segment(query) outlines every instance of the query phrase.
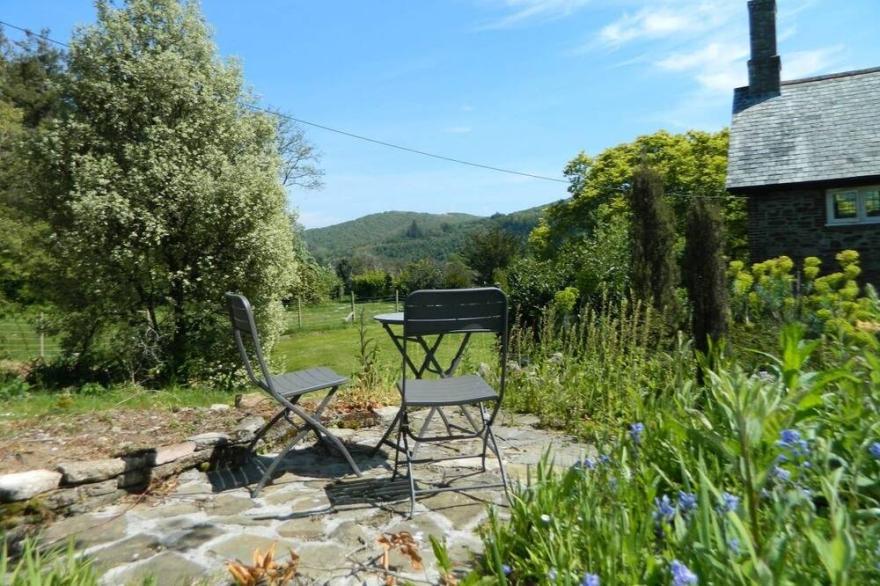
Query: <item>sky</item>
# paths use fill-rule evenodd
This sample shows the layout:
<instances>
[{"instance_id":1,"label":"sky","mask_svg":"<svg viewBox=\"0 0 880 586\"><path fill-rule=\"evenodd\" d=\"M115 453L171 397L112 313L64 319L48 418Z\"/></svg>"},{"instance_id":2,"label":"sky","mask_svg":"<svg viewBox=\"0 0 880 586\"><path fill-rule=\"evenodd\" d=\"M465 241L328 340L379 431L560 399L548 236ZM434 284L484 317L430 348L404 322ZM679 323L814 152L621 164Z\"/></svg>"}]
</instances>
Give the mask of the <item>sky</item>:
<instances>
[{"instance_id":1,"label":"sky","mask_svg":"<svg viewBox=\"0 0 880 586\"><path fill-rule=\"evenodd\" d=\"M749 25L745 0L260 0L202 0L202 7L221 55L240 59L247 81L264 106L271 106L307 121L446 156L561 179L564 165L580 151L590 154L654 131L718 130L729 124L733 88L745 84ZM510 212L566 198L566 184L477 169L399 151L306 126L307 138L318 147L325 176L323 190L291 190L290 201L306 228L325 226L380 211L465 212L480 215ZM880 65L880 3L876 0L779 0L779 34L784 80ZM89 0L2 0L0 20L31 29L49 28L51 37L66 42L77 26L94 22L95 9ZM22 34L5 30L12 39Z\"/></svg>"}]
</instances>

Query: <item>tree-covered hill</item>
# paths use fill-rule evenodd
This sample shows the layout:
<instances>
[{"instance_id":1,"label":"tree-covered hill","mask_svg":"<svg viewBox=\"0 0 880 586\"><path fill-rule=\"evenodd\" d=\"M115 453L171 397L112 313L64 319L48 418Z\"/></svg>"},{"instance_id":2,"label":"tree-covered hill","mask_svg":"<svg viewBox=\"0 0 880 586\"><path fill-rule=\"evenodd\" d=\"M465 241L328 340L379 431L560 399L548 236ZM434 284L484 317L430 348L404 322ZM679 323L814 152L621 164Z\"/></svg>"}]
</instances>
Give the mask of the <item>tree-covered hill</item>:
<instances>
[{"instance_id":1,"label":"tree-covered hill","mask_svg":"<svg viewBox=\"0 0 880 586\"><path fill-rule=\"evenodd\" d=\"M327 227L307 230L303 234L311 251L319 261L334 263L340 259L361 256L374 257L378 263L389 267L424 258L431 258L443 261L460 249L469 234L495 225L524 239L537 223L542 208L533 208L509 214L496 214L490 217L482 217L459 213L438 214L392 211L368 215L354 220Z\"/></svg>"}]
</instances>

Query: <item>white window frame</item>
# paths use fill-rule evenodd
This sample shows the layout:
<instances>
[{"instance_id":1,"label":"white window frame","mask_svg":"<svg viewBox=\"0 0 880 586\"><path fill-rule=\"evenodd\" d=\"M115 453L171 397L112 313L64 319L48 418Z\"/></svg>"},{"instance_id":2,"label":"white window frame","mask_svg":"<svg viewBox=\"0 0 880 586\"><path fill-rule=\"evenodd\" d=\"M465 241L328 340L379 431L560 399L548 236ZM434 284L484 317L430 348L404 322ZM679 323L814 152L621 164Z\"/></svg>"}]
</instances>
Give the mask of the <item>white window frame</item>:
<instances>
[{"instance_id":1,"label":"white window frame","mask_svg":"<svg viewBox=\"0 0 880 586\"><path fill-rule=\"evenodd\" d=\"M880 185L858 187L829 189L826 193L826 202L827 226L833 226L867 224L880 224L880 216L868 217L865 206L865 197L868 192L880 191ZM856 217L852 218L834 218L834 199L835 195L844 193L856 193Z\"/></svg>"}]
</instances>

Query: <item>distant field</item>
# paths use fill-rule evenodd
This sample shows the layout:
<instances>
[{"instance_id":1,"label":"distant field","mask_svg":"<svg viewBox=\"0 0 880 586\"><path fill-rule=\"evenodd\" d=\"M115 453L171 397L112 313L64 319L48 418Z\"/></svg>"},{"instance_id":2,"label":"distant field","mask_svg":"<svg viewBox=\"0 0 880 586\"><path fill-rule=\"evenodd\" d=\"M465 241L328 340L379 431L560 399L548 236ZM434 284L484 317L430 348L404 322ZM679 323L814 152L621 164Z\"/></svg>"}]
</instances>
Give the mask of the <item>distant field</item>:
<instances>
[{"instance_id":1,"label":"distant field","mask_svg":"<svg viewBox=\"0 0 880 586\"><path fill-rule=\"evenodd\" d=\"M0 318L0 358L6 358L14 360L29 360L40 356L41 349L40 336L37 329L37 319L23 316L19 317L12 317ZM44 336L42 348L44 356L50 357L58 354L59 348L57 340L50 336Z\"/></svg>"}]
</instances>

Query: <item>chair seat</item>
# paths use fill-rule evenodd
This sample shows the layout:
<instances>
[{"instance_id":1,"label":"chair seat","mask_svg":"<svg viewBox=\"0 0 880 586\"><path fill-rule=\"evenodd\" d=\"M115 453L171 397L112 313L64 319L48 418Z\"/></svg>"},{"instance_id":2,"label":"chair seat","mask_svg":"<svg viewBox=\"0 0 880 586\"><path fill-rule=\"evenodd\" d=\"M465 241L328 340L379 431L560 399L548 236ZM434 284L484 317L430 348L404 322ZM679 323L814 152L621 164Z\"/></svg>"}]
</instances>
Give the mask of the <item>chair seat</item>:
<instances>
[{"instance_id":1,"label":"chair seat","mask_svg":"<svg viewBox=\"0 0 880 586\"><path fill-rule=\"evenodd\" d=\"M306 393L342 385L348 382L347 378L326 367L317 367L288 373L270 376L272 385L278 393L286 398L298 396Z\"/></svg>"},{"instance_id":2,"label":"chair seat","mask_svg":"<svg viewBox=\"0 0 880 586\"><path fill-rule=\"evenodd\" d=\"M405 402L410 406L435 406L471 404L486 401L498 400L498 393L478 375L467 375L434 380L416 379L406 381Z\"/></svg>"}]
</instances>

